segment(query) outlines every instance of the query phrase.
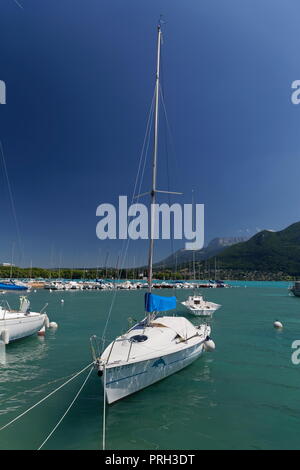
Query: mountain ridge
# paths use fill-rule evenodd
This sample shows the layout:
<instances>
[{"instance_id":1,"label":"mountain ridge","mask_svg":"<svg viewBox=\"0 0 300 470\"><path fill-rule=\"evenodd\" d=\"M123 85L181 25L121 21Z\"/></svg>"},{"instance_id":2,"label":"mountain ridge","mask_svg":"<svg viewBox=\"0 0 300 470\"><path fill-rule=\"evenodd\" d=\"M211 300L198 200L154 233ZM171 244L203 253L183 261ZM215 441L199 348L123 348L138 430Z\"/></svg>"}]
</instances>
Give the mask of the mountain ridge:
<instances>
[{"instance_id":1,"label":"mountain ridge","mask_svg":"<svg viewBox=\"0 0 300 470\"><path fill-rule=\"evenodd\" d=\"M196 262L204 261L214 257L220 253L225 249L237 243L247 240L245 237L216 237L209 242L207 246L201 249L194 252L190 250L180 249L175 252L162 260L158 262L154 263L154 268L157 269L172 268L183 265L183 264L192 262L193 258L193 253L195 253L195 258Z\"/></svg>"},{"instance_id":2,"label":"mountain ridge","mask_svg":"<svg viewBox=\"0 0 300 470\"><path fill-rule=\"evenodd\" d=\"M254 235L248 240L226 248L218 256L218 261L223 269L272 272L281 272L296 276L300 274L300 222L296 222L279 231L263 230Z\"/></svg>"}]
</instances>

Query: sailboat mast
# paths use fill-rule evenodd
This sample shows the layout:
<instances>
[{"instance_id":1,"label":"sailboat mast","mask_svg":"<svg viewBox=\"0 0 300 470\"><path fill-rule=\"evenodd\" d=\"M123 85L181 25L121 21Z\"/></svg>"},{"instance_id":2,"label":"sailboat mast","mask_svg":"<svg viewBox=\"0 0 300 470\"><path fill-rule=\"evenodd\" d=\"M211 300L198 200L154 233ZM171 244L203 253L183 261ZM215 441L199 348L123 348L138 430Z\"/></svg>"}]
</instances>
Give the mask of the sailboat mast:
<instances>
[{"instance_id":1,"label":"sailboat mast","mask_svg":"<svg viewBox=\"0 0 300 470\"><path fill-rule=\"evenodd\" d=\"M150 228L150 241L148 263L148 287L150 293L152 289L153 267L153 261L154 239L154 223L155 213L156 193L157 165L158 141L158 129L159 107L159 89L160 67L161 36L161 28L158 24L157 54L156 84L155 91L155 110L154 133L154 149L153 153L152 176L152 184L150 205L151 209Z\"/></svg>"}]
</instances>

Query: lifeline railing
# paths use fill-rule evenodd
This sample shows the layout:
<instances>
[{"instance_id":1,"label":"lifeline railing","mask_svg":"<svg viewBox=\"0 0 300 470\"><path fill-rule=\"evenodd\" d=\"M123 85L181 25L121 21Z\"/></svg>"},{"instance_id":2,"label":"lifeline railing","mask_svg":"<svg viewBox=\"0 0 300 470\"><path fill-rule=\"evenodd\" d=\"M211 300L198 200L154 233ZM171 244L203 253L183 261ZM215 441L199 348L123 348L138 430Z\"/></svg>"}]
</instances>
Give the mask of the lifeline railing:
<instances>
[{"instance_id":1,"label":"lifeline railing","mask_svg":"<svg viewBox=\"0 0 300 470\"><path fill-rule=\"evenodd\" d=\"M95 335L94 335L90 337L90 344L92 356L94 363L98 362L101 356L101 354L99 346L100 338L99 338ZM112 353L112 351L117 341L117 339L115 339L112 343L106 362L107 365L108 363ZM132 342L130 342L129 350L127 358L127 363L129 360L132 347ZM102 352L104 351L105 347L105 343L107 340L102 339ZM124 339L120 339L120 341L124 341Z\"/></svg>"}]
</instances>

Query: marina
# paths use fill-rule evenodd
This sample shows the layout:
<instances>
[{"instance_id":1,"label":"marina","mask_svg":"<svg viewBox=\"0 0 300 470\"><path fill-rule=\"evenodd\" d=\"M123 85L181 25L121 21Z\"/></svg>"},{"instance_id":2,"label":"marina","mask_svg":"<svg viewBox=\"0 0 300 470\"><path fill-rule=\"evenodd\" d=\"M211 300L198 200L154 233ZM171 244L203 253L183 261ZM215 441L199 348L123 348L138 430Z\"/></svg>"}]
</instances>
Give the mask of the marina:
<instances>
[{"instance_id":1,"label":"marina","mask_svg":"<svg viewBox=\"0 0 300 470\"><path fill-rule=\"evenodd\" d=\"M84 2L77 0L71 2L14 0L1 7L1 69L6 81L0 80L0 102L3 120L0 142L0 211L3 220L0 249L0 450L99 450L100 463L137 467L148 461L134 451L150 450L148 464L172 464L203 463L203 450L299 450L300 412L300 223L296 205L286 201L299 201L299 121L297 110L300 81L294 77L299 29L293 5L252 0L247 7L236 0L219 1L217 9L208 1L191 0L188 6L168 0L161 2Z\"/></svg>"},{"instance_id":2,"label":"marina","mask_svg":"<svg viewBox=\"0 0 300 470\"><path fill-rule=\"evenodd\" d=\"M217 314L210 320L217 348L212 354L206 354L187 368L109 407L107 411L107 449L167 449L175 446L179 449L254 449L297 448L300 419L298 367L291 362L291 345L300 329L299 299L288 295L288 282L233 282L234 289L214 289L210 291L210 300L222 305L222 314ZM65 303L61 304L61 293L41 289L29 294L33 309L48 302L47 310L51 319L59 324L58 330L47 330L45 338L36 336L8 345L6 355L6 363L1 365L0 427L31 406L64 381L71 374L81 369L91 362L89 339L95 333L101 336L114 291L69 291L64 293ZM101 378L93 373L69 414L46 445L44 449L99 449L102 445L102 392ZM36 449L59 419L83 382L83 377L79 377L47 401L1 432L0 449ZM128 326L129 318L138 314L137 307L143 301L144 291L118 290L115 307L117 312L111 324L110 339ZM181 303L189 291L177 290L177 313L193 320ZM12 307L18 307L19 297L12 292L5 296ZM135 419L129 419L133 409L143 414L143 420L138 427ZM281 318L285 325L284 330L275 330L272 325L276 318ZM173 290L166 290L164 295L173 295ZM26 432L30 425L31 433Z\"/></svg>"},{"instance_id":3,"label":"marina","mask_svg":"<svg viewBox=\"0 0 300 470\"><path fill-rule=\"evenodd\" d=\"M22 284L25 288L21 290L40 289L40 288L52 291L77 290L106 290L119 289L123 290L146 289L148 288L148 284L146 280L142 281L136 280L126 280L126 281L110 279L90 280L73 280L75 281L57 279L59 280L48 281L50 280L29 281L23 280ZM158 281L154 279L152 285L153 289L195 289L228 288L232 286L227 283L212 281L205 281L201 280L191 281ZM4 281L2 290L4 292L16 289L7 289L6 287L9 281Z\"/></svg>"}]
</instances>

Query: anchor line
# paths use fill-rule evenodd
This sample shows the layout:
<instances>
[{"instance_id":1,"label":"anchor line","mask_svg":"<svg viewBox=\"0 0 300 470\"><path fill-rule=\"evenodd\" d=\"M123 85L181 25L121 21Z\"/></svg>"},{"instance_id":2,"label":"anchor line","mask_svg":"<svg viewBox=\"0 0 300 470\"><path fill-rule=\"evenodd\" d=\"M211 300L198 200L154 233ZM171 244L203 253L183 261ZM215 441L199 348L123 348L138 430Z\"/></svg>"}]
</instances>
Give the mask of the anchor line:
<instances>
[{"instance_id":1,"label":"anchor line","mask_svg":"<svg viewBox=\"0 0 300 470\"><path fill-rule=\"evenodd\" d=\"M46 396L33 405L16 417L6 424L0 428L0 432L1 431L5 429L17 421L39 405L45 401L77 377L94 364L93 362L92 362L85 367L68 380L51 392Z\"/></svg>"},{"instance_id":2,"label":"anchor line","mask_svg":"<svg viewBox=\"0 0 300 470\"><path fill-rule=\"evenodd\" d=\"M47 442L54 433L61 423L68 413L72 407L83 389L89 378L93 369L93 367L92 366L88 374L77 393L65 412L49 434L37 450L41 450L42 448Z\"/></svg>"}]
</instances>

